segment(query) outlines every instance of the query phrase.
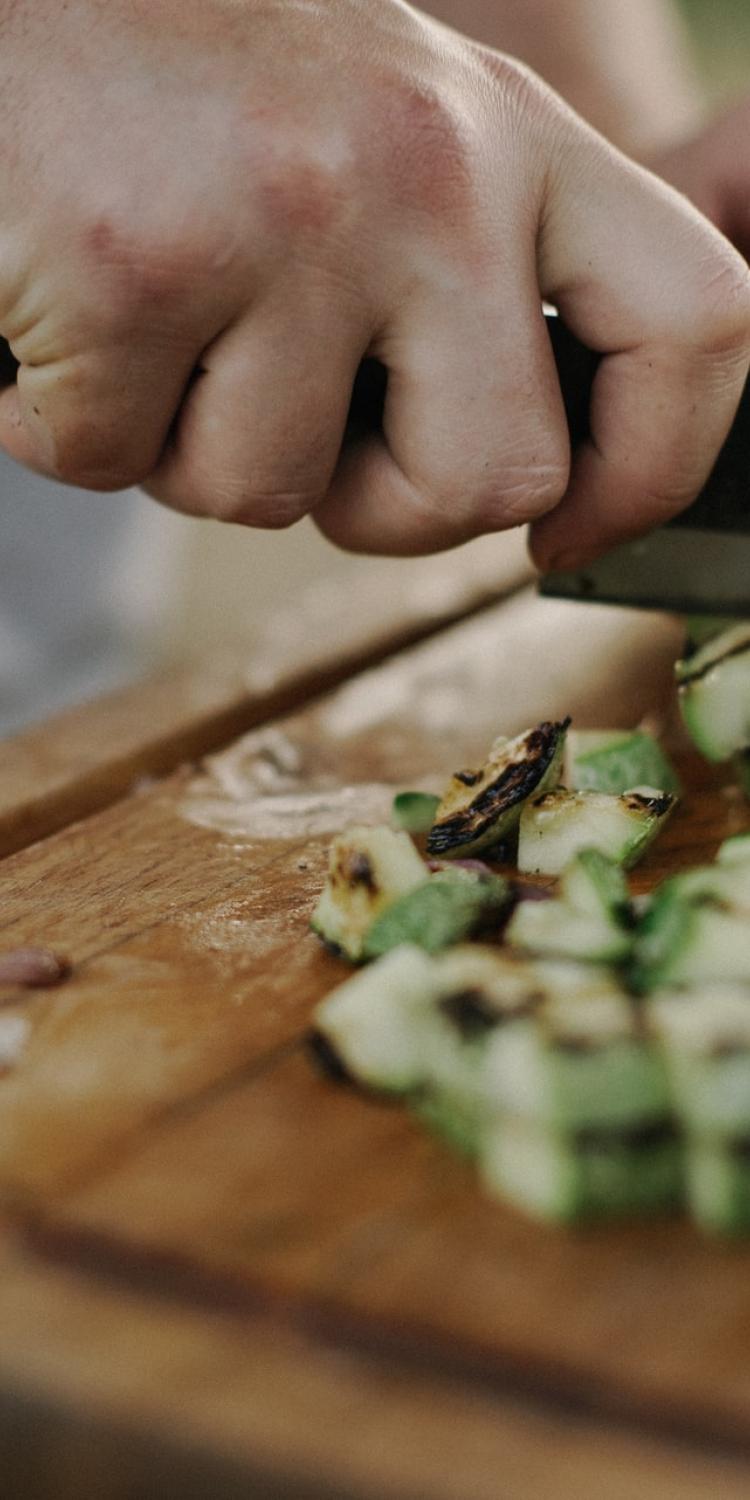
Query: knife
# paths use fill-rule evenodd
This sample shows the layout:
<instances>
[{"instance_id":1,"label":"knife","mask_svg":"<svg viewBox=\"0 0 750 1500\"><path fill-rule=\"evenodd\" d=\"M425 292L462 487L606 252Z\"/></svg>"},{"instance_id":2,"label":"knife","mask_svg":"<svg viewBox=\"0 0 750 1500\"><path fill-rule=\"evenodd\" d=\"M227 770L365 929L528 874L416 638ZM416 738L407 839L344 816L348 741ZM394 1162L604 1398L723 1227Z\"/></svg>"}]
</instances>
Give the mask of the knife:
<instances>
[{"instance_id":1,"label":"knife","mask_svg":"<svg viewBox=\"0 0 750 1500\"><path fill-rule=\"evenodd\" d=\"M540 592L546 596L591 602L611 603L697 615L750 617L750 383L748 379L729 435L698 499L669 522L638 539L623 543L580 570L549 573L540 580ZM587 436L591 386L599 358L586 351L554 316L547 319L563 387L572 374L582 384L577 393L576 418L581 426L570 426L573 445Z\"/></svg>"},{"instance_id":2,"label":"knife","mask_svg":"<svg viewBox=\"0 0 750 1500\"><path fill-rule=\"evenodd\" d=\"M704 488L692 505L664 526L639 539L621 545L581 571L551 573L541 579L540 590L545 596L631 605L695 614L750 616L750 384L748 380L729 435ZM553 312L545 315L559 379L573 448L588 436L590 399L599 357L585 347ZM361 364L355 383L345 439L350 442L381 428L387 388L387 371L377 360L367 359ZM13 381L18 366L6 342L0 338L0 386Z\"/></svg>"},{"instance_id":3,"label":"knife","mask_svg":"<svg viewBox=\"0 0 750 1500\"><path fill-rule=\"evenodd\" d=\"M640 539L622 544L583 570L548 574L539 581L542 595L581 601L612 603L691 614L750 616L750 380L745 388L732 428L704 489L691 506L668 523ZM589 411L593 383L600 357L583 346L553 312L545 314L566 411L572 446L577 447L589 434ZM349 426L354 437L379 424L382 415L387 373L373 361L366 361L357 379Z\"/></svg>"}]
</instances>

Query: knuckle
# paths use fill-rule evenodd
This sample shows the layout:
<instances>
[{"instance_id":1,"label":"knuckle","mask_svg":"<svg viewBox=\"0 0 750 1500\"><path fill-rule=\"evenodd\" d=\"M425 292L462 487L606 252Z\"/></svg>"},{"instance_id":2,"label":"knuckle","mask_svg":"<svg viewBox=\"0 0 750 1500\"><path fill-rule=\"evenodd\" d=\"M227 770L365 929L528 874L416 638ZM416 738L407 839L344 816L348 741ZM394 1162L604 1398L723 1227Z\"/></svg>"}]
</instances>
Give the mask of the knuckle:
<instances>
[{"instance_id":1,"label":"knuckle","mask_svg":"<svg viewBox=\"0 0 750 1500\"><path fill-rule=\"evenodd\" d=\"M507 528L528 524L553 510L561 501L568 487L569 479L569 455L551 453L547 455L533 455L530 459L522 461L500 462L482 478L471 497L473 507L486 525Z\"/></svg>"},{"instance_id":2,"label":"knuckle","mask_svg":"<svg viewBox=\"0 0 750 1500\"><path fill-rule=\"evenodd\" d=\"M539 83L534 74L520 62L509 56L483 47L478 51L485 74L495 86L500 88L505 96L520 103L524 103L539 92Z\"/></svg>"},{"instance_id":3,"label":"knuckle","mask_svg":"<svg viewBox=\"0 0 750 1500\"><path fill-rule=\"evenodd\" d=\"M181 498L181 508L189 509L191 513L207 515L219 520L265 530L283 530L289 528L310 512L323 497L323 489L310 487L287 489L281 486L264 487L243 477L202 475L193 477Z\"/></svg>"},{"instance_id":4,"label":"knuckle","mask_svg":"<svg viewBox=\"0 0 750 1500\"><path fill-rule=\"evenodd\" d=\"M523 63L512 57L482 48L480 52L480 64L483 76L489 82L495 111L499 110L501 118L511 127L525 121L535 121L542 117L545 121L545 130L550 130L556 117L560 112L556 97L539 76Z\"/></svg>"},{"instance_id":5,"label":"knuckle","mask_svg":"<svg viewBox=\"0 0 750 1500\"><path fill-rule=\"evenodd\" d=\"M509 529L528 524L554 509L566 493L569 481L569 462L566 458L543 461L533 459L521 464L502 462L494 463L472 478L463 477L452 484L444 479L423 488L421 506L427 526L443 521L462 533L471 534Z\"/></svg>"},{"instance_id":6,"label":"knuckle","mask_svg":"<svg viewBox=\"0 0 750 1500\"><path fill-rule=\"evenodd\" d=\"M346 211L351 199L351 186L348 180L348 168L345 163L325 159L304 146L295 144L278 153L270 153L267 169L262 173L258 189L264 224L273 237L282 237L284 241L302 236L307 238L330 234L339 217Z\"/></svg>"},{"instance_id":7,"label":"knuckle","mask_svg":"<svg viewBox=\"0 0 750 1500\"><path fill-rule=\"evenodd\" d=\"M553 510L562 500L568 485L568 466L545 465L527 470L520 475L506 474L502 476L500 489L492 505L492 511L503 519L504 524L512 526L528 524Z\"/></svg>"},{"instance_id":8,"label":"knuckle","mask_svg":"<svg viewBox=\"0 0 750 1500\"><path fill-rule=\"evenodd\" d=\"M473 200L474 169L471 120L459 112L447 90L410 79L402 79L388 91L385 100L387 110L380 135L381 160L379 165L397 205L413 214L440 217L468 214Z\"/></svg>"},{"instance_id":9,"label":"knuckle","mask_svg":"<svg viewBox=\"0 0 750 1500\"><path fill-rule=\"evenodd\" d=\"M284 530L294 525L312 510L324 498L321 490L285 490L267 491L255 489L243 495L239 503L235 504L232 518L245 525L268 530Z\"/></svg>"},{"instance_id":10,"label":"knuckle","mask_svg":"<svg viewBox=\"0 0 750 1500\"><path fill-rule=\"evenodd\" d=\"M701 343L709 353L732 355L750 353L750 268L739 255L728 246L715 255L704 265L698 300L698 324Z\"/></svg>"},{"instance_id":11,"label":"knuckle","mask_svg":"<svg viewBox=\"0 0 750 1500\"><path fill-rule=\"evenodd\" d=\"M161 318L176 305L181 308L194 291L208 260L204 245L195 238L145 224L126 225L113 215L99 213L90 216L85 222L82 234L85 263L90 270L89 285L102 303L98 318L115 331L131 325L134 314L151 314L158 310Z\"/></svg>"}]
</instances>

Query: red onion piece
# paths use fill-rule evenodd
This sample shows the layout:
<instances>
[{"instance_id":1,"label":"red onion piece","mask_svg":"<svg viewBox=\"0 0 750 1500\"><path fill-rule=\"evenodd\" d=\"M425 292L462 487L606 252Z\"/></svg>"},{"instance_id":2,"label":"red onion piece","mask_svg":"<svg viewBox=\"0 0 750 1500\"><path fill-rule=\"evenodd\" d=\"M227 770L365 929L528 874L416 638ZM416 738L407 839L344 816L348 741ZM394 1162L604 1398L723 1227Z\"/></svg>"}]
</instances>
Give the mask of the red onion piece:
<instances>
[{"instance_id":1,"label":"red onion piece","mask_svg":"<svg viewBox=\"0 0 750 1500\"><path fill-rule=\"evenodd\" d=\"M59 983L70 974L70 966L67 960L43 948L28 947L18 949L0 956L0 984L36 988L48 987Z\"/></svg>"}]
</instances>

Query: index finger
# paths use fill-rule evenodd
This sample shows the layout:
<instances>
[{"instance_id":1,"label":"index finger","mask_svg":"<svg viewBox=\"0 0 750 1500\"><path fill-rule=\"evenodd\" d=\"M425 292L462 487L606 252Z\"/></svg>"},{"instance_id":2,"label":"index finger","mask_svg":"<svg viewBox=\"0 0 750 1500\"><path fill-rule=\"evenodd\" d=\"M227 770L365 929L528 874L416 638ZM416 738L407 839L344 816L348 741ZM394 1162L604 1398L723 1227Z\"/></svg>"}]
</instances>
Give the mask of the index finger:
<instances>
[{"instance_id":1,"label":"index finger","mask_svg":"<svg viewBox=\"0 0 750 1500\"><path fill-rule=\"evenodd\" d=\"M594 384L590 417L591 438L576 453L569 488L556 510L534 524L531 549L538 564L547 569L580 566L616 544L649 530L686 507L704 485L737 409L750 362L750 274L742 258L694 209L658 181L605 149L586 181L579 178L572 193L564 170L554 181L541 252L542 289L582 340L603 355Z\"/></svg>"}]
</instances>

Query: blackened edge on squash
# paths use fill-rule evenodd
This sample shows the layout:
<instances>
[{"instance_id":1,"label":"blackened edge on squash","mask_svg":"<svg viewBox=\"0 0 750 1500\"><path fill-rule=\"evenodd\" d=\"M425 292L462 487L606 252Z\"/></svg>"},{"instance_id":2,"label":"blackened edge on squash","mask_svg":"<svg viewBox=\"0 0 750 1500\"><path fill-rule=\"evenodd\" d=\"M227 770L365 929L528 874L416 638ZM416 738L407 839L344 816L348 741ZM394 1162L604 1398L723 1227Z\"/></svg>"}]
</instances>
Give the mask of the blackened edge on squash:
<instances>
[{"instance_id":1,"label":"blackened edge on squash","mask_svg":"<svg viewBox=\"0 0 750 1500\"><path fill-rule=\"evenodd\" d=\"M307 1050L323 1075L342 1085L353 1086L358 1082L348 1069L330 1041L321 1031L311 1030L305 1039Z\"/></svg>"},{"instance_id":2,"label":"blackened edge on squash","mask_svg":"<svg viewBox=\"0 0 750 1500\"><path fill-rule=\"evenodd\" d=\"M453 1025L464 1040L471 1040L496 1028L501 1018L480 989L470 988L452 993L440 1001L439 1009L449 1022Z\"/></svg>"},{"instance_id":3,"label":"blackened edge on squash","mask_svg":"<svg viewBox=\"0 0 750 1500\"><path fill-rule=\"evenodd\" d=\"M561 736L569 728L570 718L557 722L545 721L526 735L522 752L462 811L432 826L427 841L427 854L441 854L471 842L489 830L504 812L527 799L542 779L554 758Z\"/></svg>"},{"instance_id":4,"label":"blackened edge on squash","mask_svg":"<svg viewBox=\"0 0 750 1500\"><path fill-rule=\"evenodd\" d=\"M634 791L624 794L625 805L632 811L649 813L659 817L664 816L674 804L675 797L665 792L662 796L650 797Z\"/></svg>"}]
</instances>

